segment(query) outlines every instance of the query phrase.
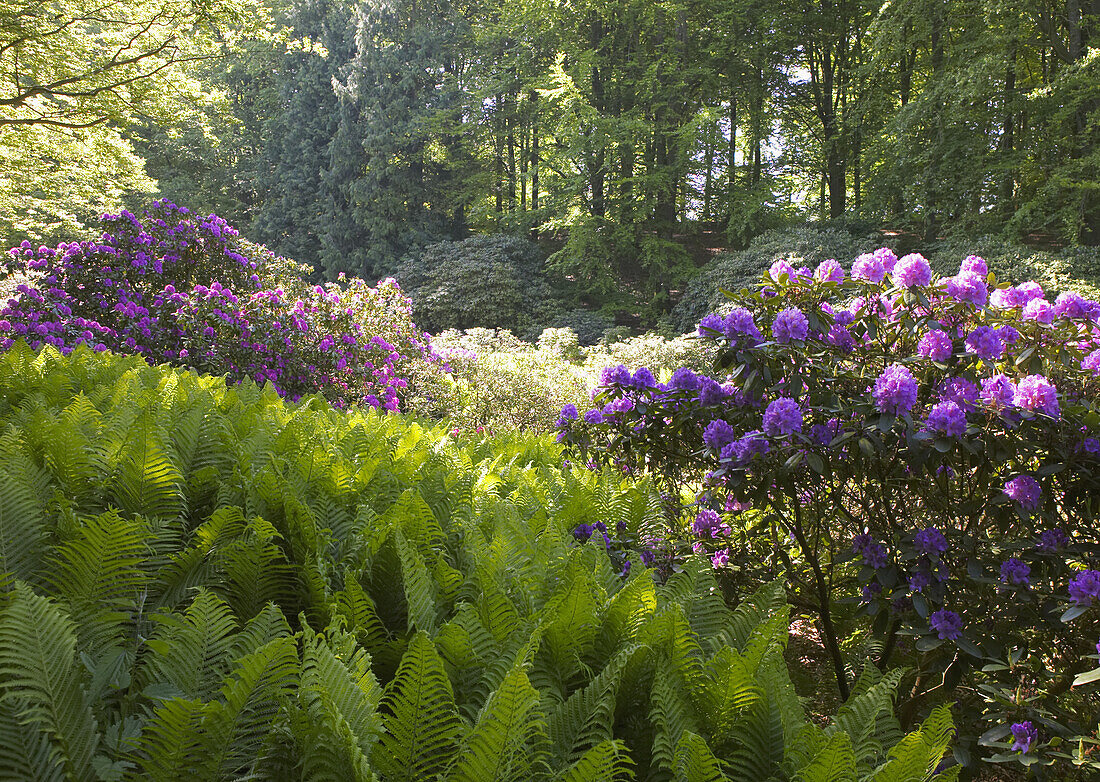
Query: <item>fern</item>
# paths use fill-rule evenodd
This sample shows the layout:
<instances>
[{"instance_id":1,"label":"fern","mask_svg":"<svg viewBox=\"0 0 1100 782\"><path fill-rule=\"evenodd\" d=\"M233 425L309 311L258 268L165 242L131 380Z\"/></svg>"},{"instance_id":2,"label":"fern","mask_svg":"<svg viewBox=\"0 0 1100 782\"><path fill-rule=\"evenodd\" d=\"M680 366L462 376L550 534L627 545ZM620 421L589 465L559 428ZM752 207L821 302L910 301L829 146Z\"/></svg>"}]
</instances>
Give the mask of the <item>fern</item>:
<instances>
[{"instance_id":1,"label":"fern","mask_svg":"<svg viewBox=\"0 0 1100 782\"><path fill-rule=\"evenodd\" d=\"M36 782L61 782L65 780L66 772L61 754L46 731L40 729L38 724L22 720L17 697L0 701L0 779L16 781L29 780Z\"/></svg>"},{"instance_id":2,"label":"fern","mask_svg":"<svg viewBox=\"0 0 1100 782\"><path fill-rule=\"evenodd\" d=\"M633 765L625 746L619 741L606 741L592 747L579 759L558 776L559 782L623 782L634 778Z\"/></svg>"},{"instance_id":3,"label":"fern","mask_svg":"<svg viewBox=\"0 0 1100 782\"><path fill-rule=\"evenodd\" d=\"M5 467L0 472L0 572L8 572L19 578L33 583L38 579L40 565L49 531L37 487L40 480L37 467L28 456L21 438L14 432L9 432L0 437L0 459Z\"/></svg>"},{"instance_id":4,"label":"fern","mask_svg":"<svg viewBox=\"0 0 1100 782\"><path fill-rule=\"evenodd\" d=\"M384 733L372 754L373 764L389 782L418 782L440 773L448 766L456 749L461 730L451 686L435 648L424 633L417 633L412 639L384 700Z\"/></svg>"},{"instance_id":5,"label":"fern","mask_svg":"<svg viewBox=\"0 0 1100 782\"><path fill-rule=\"evenodd\" d=\"M78 780L94 779L92 762L99 740L96 722L87 703L82 680L76 661L76 637L73 625L50 600L34 594L26 585L18 584L13 600L0 617L0 682L6 702L13 705L20 722L35 725L56 743L67 778Z\"/></svg>"},{"instance_id":6,"label":"fern","mask_svg":"<svg viewBox=\"0 0 1100 782\"><path fill-rule=\"evenodd\" d=\"M126 513L172 518L180 515L184 507L182 491L182 476L171 461L146 414L135 423L130 442L121 455L114 481L113 499Z\"/></svg>"},{"instance_id":7,"label":"fern","mask_svg":"<svg viewBox=\"0 0 1100 782\"><path fill-rule=\"evenodd\" d=\"M83 652L97 658L109 647L126 646L127 625L136 611L137 600L149 577L143 567L147 560L149 531L141 519L124 519L112 512L82 520L74 538L58 547L52 582L57 593L67 598Z\"/></svg>"},{"instance_id":8,"label":"fern","mask_svg":"<svg viewBox=\"0 0 1100 782\"><path fill-rule=\"evenodd\" d=\"M716 758L703 738L691 732L685 732L679 742L675 758L675 782L726 782L727 778L722 769L720 761Z\"/></svg>"},{"instance_id":9,"label":"fern","mask_svg":"<svg viewBox=\"0 0 1100 782\"><path fill-rule=\"evenodd\" d=\"M540 715L537 710L540 695L531 685L524 671L518 667L512 669L497 690L491 695L468 736L456 766L448 778L454 782L480 782L485 779L500 782L525 782L530 779L534 759L527 743L540 728Z\"/></svg>"}]
</instances>

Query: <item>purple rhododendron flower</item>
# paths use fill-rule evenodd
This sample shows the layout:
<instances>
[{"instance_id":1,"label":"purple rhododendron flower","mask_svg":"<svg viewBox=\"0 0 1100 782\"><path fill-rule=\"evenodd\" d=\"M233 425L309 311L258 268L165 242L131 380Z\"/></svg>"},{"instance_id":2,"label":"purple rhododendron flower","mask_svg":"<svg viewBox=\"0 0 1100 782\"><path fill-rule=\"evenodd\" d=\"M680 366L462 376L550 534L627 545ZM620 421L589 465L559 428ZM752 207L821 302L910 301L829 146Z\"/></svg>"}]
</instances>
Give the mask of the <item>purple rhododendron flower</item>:
<instances>
[{"instance_id":1,"label":"purple rhododendron flower","mask_svg":"<svg viewBox=\"0 0 1100 782\"><path fill-rule=\"evenodd\" d=\"M916 592L921 592L933 583L932 574L926 568L920 567L914 571L912 575L908 578L908 583L911 591Z\"/></svg>"},{"instance_id":2,"label":"purple rhododendron flower","mask_svg":"<svg viewBox=\"0 0 1100 782\"><path fill-rule=\"evenodd\" d=\"M1089 605L1093 602L1100 599L1100 570L1089 569L1080 572L1068 583L1068 591L1071 598L1079 605Z\"/></svg>"},{"instance_id":3,"label":"purple rhododendron flower","mask_svg":"<svg viewBox=\"0 0 1100 782\"><path fill-rule=\"evenodd\" d=\"M699 402L702 406L712 406L720 404L726 399L726 392L722 385L712 378L704 377L701 381L698 398Z\"/></svg>"},{"instance_id":4,"label":"purple rhododendron flower","mask_svg":"<svg viewBox=\"0 0 1100 782\"><path fill-rule=\"evenodd\" d=\"M843 267L834 259L829 259L819 264L814 273L814 278L819 281L824 282L844 283L845 273Z\"/></svg>"},{"instance_id":5,"label":"purple rhododendron flower","mask_svg":"<svg viewBox=\"0 0 1100 782\"><path fill-rule=\"evenodd\" d=\"M797 275L793 266L785 260L779 259L772 264L769 270L769 277L774 281L779 282L783 275L787 275L791 282L796 281Z\"/></svg>"},{"instance_id":6,"label":"purple rhododendron flower","mask_svg":"<svg viewBox=\"0 0 1100 782\"><path fill-rule=\"evenodd\" d=\"M601 411L593 409L594 410L588 410L584 415L584 419L586 423L595 425L603 423L603 415Z\"/></svg>"},{"instance_id":7,"label":"purple rhododendron flower","mask_svg":"<svg viewBox=\"0 0 1100 782\"><path fill-rule=\"evenodd\" d=\"M692 526L692 530L695 535L701 537L713 537L713 532L720 526L721 522L718 513L710 509L702 509L698 513Z\"/></svg>"},{"instance_id":8,"label":"purple rhododendron flower","mask_svg":"<svg viewBox=\"0 0 1100 782\"><path fill-rule=\"evenodd\" d=\"M656 380L651 371L646 367L641 367L635 371L631 378L631 385L639 389L653 388L657 385Z\"/></svg>"},{"instance_id":9,"label":"purple rhododendron flower","mask_svg":"<svg viewBox=\"0 0 1100 782\"><path fill-rule=\"evenodd\" d=\"M881 412L899 415L906 413L915 405L918 393L917 383L912 374L907 368L900 364L895 363L886 368L882 374L877 378L874 388L873 395L876 405Z\"/></svg>"},{"instance_id":10,"label":"purple rhododendron flower","mask_svg":"<svg viewBox=\"0 0 1100 782\"><path fill-rule=\"evenodd\" d=\"M885 276L886 270L882 258L873 253L866 253L858 256L852 266L851 275L854 279L864 280L876 284L881 283Z\"/></svg>"},{"instance_id":11,"label":"purple rhododendron flower","mask_svg":"<svg viewBox=\"0 0 1100 782\"><path fill-rule=\"evenodd\" d=\"M1003 309L1012 309L1020 307L1026 303L1018 290L1012 287L995 289L990 295L989 302L992 307Z\"/></svg>"},{"instance_id":12,"label":"purple rhododendron flower","mask_svg":"<svg viewBox=\"0 0 1100 782\"><path fill-rule=\"evenodd\" d=\"M724 548L716 551L712 558L712 564L715 569L717 569L727 566L729 559L729 548Z\"/></svg>"},{"instance_id":13,"label":"purple rhododendron flower","mask_svg":"<svg viewBox=\"0 0 1100 782\"><path fill-rule=\"evenodd\" d=\"M808 332L808 320L805 314L799 309L793 307L782 310L778 313L772 325L772 332L774 340L781 343L787 343L791 341L801 341L806 339Z\"/></svg>"},{"instance_id":14,"label":"purple rhododendron flower","mask_svg":"<svg viewBox=\"0 0 1100 782\"><path fill-rule=\"evenodd\" d=\"M942 433L950 437L960 437L964 435L967 427L965 413L954 401L944 401L933 406L928 414L926 422L928 429Z\"/></svg>"},{"instance_id":15,"label":"purple rhododendron flower","mask_svg":"<svg viewBox=\"0 0 1100 782\"><path fill-rule=\"evenodd\" d=\"M763 418L763 429L770 436L788 435L797 432L801 432L803 420L803 413L799 405L794 399L783 397L772 402L768 405Z\"/></svg>"},{"instance_id":16,"label":"purple rhododendron flower","mask_svg":"<svg viewBox=\"0 0 1100 782\"><path fill-rule=\"evenodd\" d=\"M998 330L985 326L979 326L968 334L965 341L967 351L975 354L987 361L994 361L1000 359L1004 352L1005 346L1003 338Z\"/></svg>"},{"instance_id":17,"label":"purple rhododendron flower","mask_svg":"<svg viewBox=\"0 0 1100 782\"><path fill-rule=\"evenodd\" d=\"M1012 406L1016 390L1015 386L1009 378L1001 373L992 377L983 379L981 383L980 399L996 409L1004 409Z\"/></svg>"},{"instance_id":18,"label":"purple rhododendron flower","mask_svg":"<svg viewBox=\"0 0 1100 782\"><path fill-rule=\"evenodd\" d=\"M975 384L966 378L958 377L952 377L943 381L938 388L938 397L940 401L954 401L963 411L972 409L979 396L979 389Z\"/></svg>"},{"instance_id":19,"label":"purple rhododendron flower","mask_svg":"<svg viewBox=\"0 0 1100 782\"><path fill-rule=\"evenodd\" d=\"M971 273L979 275L984 279L988 274L988 267L986 261L979 256L973 255L969 255L962 263L960 269L960 273Z\"/></svg>"},{"instance_id":20,"label":"purple rhododendron flower","mask_svg":"<svg viewBox=\"0 0 1100 782\"><path fill-rule=\"evenodd\" d=\"M1012 724L1011 731L1014 741L1011 750L1023 753L1027 753L1031 747L1038 739L1038 729L1029 721Z\"/></svg>"},{"instance_id":21,"label":"purple rhododendron flower","mask_svg":"<svg viewBox=\"0 0 1100 782\"><path fill-rule=\"evenodd\" d=\"M565 421L576 420L578 417L578 412L576 406L573 404L567 404L561 409L560 419Z\"/></svg>"},{"instance_id":22,"label":"purple rhododendron flower","mask_svg":"<svg viewBox=\"0 0 1100 782\"><path fill-rule=\"evenodd\" d=\"M760 432L753 431L739 439L724 446L721 452L721 457L726 460L732 460L735 464L742 465L746 464L757 455L769 453L770 447L766 439L762 437Z\"/></svg>"},{"instance_id":23,"label":"purple rhododendron flower","mask_svg":"<svg viewBox=\"0 0 1100 782\"><path fill-rule=\"evenodd\" d=\"M1054 308L1049 302L1041 298L1029 301L1024 305L1023 316L1025 320L1033 320L1044 324L1048 324L1052 323L1056 315Z\"/></svg>"},{"instance_id":24,"label":"purple rhododendron flower","mask_svg":"<svg viewBox=\"0 0 1100 782\"><path fill-rule=\"evenodd\" d=\"M1097 311L1097 303L1087 299L1072 291L1062 292L1057 298L1054 307L1055 314L1064 318L1077 319L1094 318Z\"/></svg>"},{"instance_id":25,"label":"purple rhododendron flower","mask_svg":"<svg viewBox=\"0 0 1100 782\"><path fill-rule=\"evenodd\" d=\"M704 431L703 438L704 443L709 447L719 450L736 439L736 434L732 426L724 420L718 419L708 424Z\"/></svg>"},{"instance_id":26,"label":"purple rhododendron flower","mask_svg":"<svg viewBox=\"0 0 1100 782\"><path fill-rule=\"evenodd\" d=\"M919 532L915 535L914 544L918 551L925 555L940 554L946 553L948 549L948 544L946 538L938 528L930 527Z\"/></svg>"},{"instance_id":27,"label":"purple rhododendron flower","mask_svg":"<svg viewBox=\"0 0 1100 782\"><path fill-rule=\"evenodd\" d=\"M964 271L952 278L948 278L945 282L947 294L956 300L970 303L978 307L984 306L988 299L988 288L984 276L973 272Z\"/></svg>"},{"instance_id":28,"label":"purple rhododendron flower","mask_svg":"<svg viewBox=\"0 0 1100 782\"><path fill-rule=\"evenodd\" d=\"M1093 351L1082 360L1080 365L1082 370L1090 373L1094 376L1100 376L1100 348Z\"/></svg>"},{"instance_id":29,"label":"purple rhododendron flower","mask_svg":"<svg viewBox=\"0 0 1100 782\"><path fill-rule=\"evenodd\" d=\"M624 385L630 385L631 381L631 374L628 368L621 364L614 367L605 367L601 372L599 378L599 384L602 386L608 386L613 384Z\"/></svg>"},{"instance_id":30,"label":"purple rhododendron flower","mask_svg":"<svg viewBox=\"0 0 1100 782\"><path fill-rule=\"evenodd\" d=\"M1041 487L1037 480L1029 475L1020 475L1010 480L1005 484L1004 493L1019 504L1024 510L1033 511L1039 509L1041 494Z\"/></svg>"},{"instance_id":31,"label":"purple rhododendron flower","mask_svg":"<svg viewBox=\"0 0 1100 782\"><path fill-rule=\"evenodd\" d=\"M811 440L818 445L823 446L829 445L832 441L840 432L842 428L841 421L837 418L832 418L824 424L819 423L812 426L809 435Z\"/></svg>"},{"instance_id":32,"label":"purple rhododendron flower","mask_svg":"<svg viewBox=\"0 0 1100 782\"><path fill-rule=\"evenodd\" d=\"M886 566L889 560L887 551L884 545L874 540L869 533L863 533L854 537L852 545L853 550L861 555L865 564L875 569L880 569Z\"/></svg>"},{"instance_id":33,"label":"purple rhododendron flower","mask_svg":"<svg viewBox=\"0 0 1100 782\"><path fill-rule=\"evenodd\" d=\"M754 321L752 313L745 308L736 307L726 317L723 323L723 331L727 338L733 340L739 335L744 335L755 341L761 341L762 335Z\"/></svg>"},{"instance_id":34,"label":"purple rhododendron flower","mask_svg":"<svg viewBox=\"0 0 1100 782\"><path fill-rule=\"evenodd\" d=\"M1037 282L1029 281L1016 286L1016 291L1025 304L1033 300L1044 298L1044 292L1041 286Z\"/></svg>"},{"instance_id":35,"label":"purple rhododendron flower","mask_svg":"<svg viewBox=\"0 0 1100 782\"><path fill-rule=\"evenodd\" d=\"M1011 584L1023 585L1025 586L1029 584L1031 570L1028 564L1017 558L1009 558L1002 563L1000 569L1000 578L1002 583Z\"/></svg>"},{"instance_id":36,"label":"purple rhododendron flower","mask_svg":"<svg viewBox=\"0 0 1100 782\"><path fill-rule=\"evenodd\" d=\"M586 542L592 535L595 529L593 525L583 523L574 528L572 533L575 539L581 542Z\"/></svg>"},{"instance_id":37,"label":"purple rhododendron flower","mask_svg":"<svg viewBox=\"0 0 1100 782\"><path fill-rule=\"evenodd\" d=\"M918 355L941 363L947 361L953 353L953 343L949 336L942 330L934 329L926 333L921 339L918 345Z\"/></svg>"},{"instance_id":38,"label":"purple rhododendron flower","mask_svg":"<svg viewBox=\"0 0 1100 782\"><path fill-rule=\"evenodd\" d=\"M929 262L920 253L913 253L903 257L897 261L892 272L892 278L895 284L900 287L925 286L930 285L932 278L932 272Z\"/></svg>"},{"instance_id":39,"label":"purple rhododendron flower","mask_svg":"<svg viewBox=\"0 0 1100 782\"><path fill-rule=\"evenodd\" d=\"M668 390L697 391L700 385L700 379L698 375L688 367L681 367L674 372L668 384Z\"/></svg>"},{"instance_id":40,"label":"purple rhododendron flower","mask_svg":"<svg viewBox=\"0 0 1100 782\"><path fill-rule=\"evenodd\" d=\"M1056 552L1069 544L1069 536L1062 529L1051 529L1042 531L1039 535L1037 545L1038 550L1046 552Z\"/></svg>"},{"instance_id":41,"label":"purple rhododendron flower","mask_svg":"<svg viewBox=\"0 0 1100 782\"><path fill-rule=\"evenodd\" d=\"M935 631L941 640L956 640L961 636L963 624L962 619L957 613L946 609L942 609L933 613L929 618L929 622L931 629Z\"/></svg>"},{"instance_id":42,"label":"purple rhododendron flower","mask_svg":"<svg viewBox=\"0 0 1100 782\"><path fill-rule=\"evenodd\" d=\"M1060 407L1056 388L1043 375L1029 375L1020 380L1016 388L1014 403L1017 407L1042 412L1052 417L1059 417Z\"/></svg>"},{"instance_id":43,"label":"purple rhododendron flower","mask_svg":"<svg viewBox=\"0 0 1100 782\"><path fill-rule=\"evenodd\" d=\"M713 339L722 333L724 322L722 317L716 314L708 314L702 318L697 328L697 332L700 337Z\"/></svg>"},{"instance_id":44,"label":"purple rhododendron flower","mask_svg":"<svg viewBox=\"0 0 1100 782\"><path fill-rule=\"evenodd\" d=\"M656 561L656 556L652 550L645 549L640 552L640 558L644 566L649 567L654 565Z\"/></svg>"}]
</instances>

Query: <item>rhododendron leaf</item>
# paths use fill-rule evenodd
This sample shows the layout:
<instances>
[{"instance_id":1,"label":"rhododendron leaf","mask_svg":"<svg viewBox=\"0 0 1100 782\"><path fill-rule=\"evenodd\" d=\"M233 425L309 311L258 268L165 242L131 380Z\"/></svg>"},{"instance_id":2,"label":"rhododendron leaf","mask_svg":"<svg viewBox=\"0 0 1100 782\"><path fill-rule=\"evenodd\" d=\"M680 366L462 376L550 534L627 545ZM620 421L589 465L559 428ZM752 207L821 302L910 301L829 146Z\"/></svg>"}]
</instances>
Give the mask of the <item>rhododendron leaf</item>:
<instances>
[{"instance_id":1,"label":"rhododendron leaf","mask_svg":"<svg viewBox=\"0 0 1100 782\"><path fill-rule=\"evenodd\" d=\"M1064 623L1070 622L1078 618L1083 615L1089 610L1089 606L1073 606L1064 612L1061 617L1061 621Z\"/></svg>"},{"instance_id":2,"label":"rhododendron leaf","mask_svg":"<svg viewBox=\"0 0 1100 782\"><path fill-rule=\"evenodd\" d=\"M937 638L930 636L926 636L917 640L914 647L919 651L926 652L931 651L943 645L943 641Z\"/></svg>"},{"instance_id":3,"label":"rhododendron leaf","mask_svg":"<svg viewBox=\"0 0 1100 782\"><path fill-rule=\"evenodd\" d=\"M1072 686L1078 686L1091 683L1100 679L1100 668L1096 668L1096 669L1077 675L1074 680Z\"/></svg>"}]
</instances>

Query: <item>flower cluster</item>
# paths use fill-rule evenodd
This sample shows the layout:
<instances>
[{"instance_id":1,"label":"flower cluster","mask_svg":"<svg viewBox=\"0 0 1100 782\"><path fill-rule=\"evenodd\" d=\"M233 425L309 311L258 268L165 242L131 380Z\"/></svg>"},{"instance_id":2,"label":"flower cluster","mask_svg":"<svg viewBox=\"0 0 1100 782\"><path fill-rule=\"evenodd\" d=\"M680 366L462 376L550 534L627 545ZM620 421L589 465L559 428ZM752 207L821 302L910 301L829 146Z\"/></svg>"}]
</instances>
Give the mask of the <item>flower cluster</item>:
<instances>
[{"instance_id":1,"label":"flower cluster","mask_svg":"<svg viewBox=\"0 0 1100 782\"><path fill-rule=\"evenodd\" d=\"M33 347L52 345L64 353L83 343L96 349L143 355L150 363L166 362L242 380L271 383L278 392L293 399L317 391L340 403L359 403L396 411L411 362L439 364L426 338L412 323L410 302L391 279L371 288L360 279L324 286L309 286L301 276L306 270L241 239L237 231L217 216L201 217L166 201L157 201L140 216L127 212L102 217L103 232L99 239L34 249L26 243L10 251L6 269L31 278L0 310L0 348L6 349L15 339L24 339Z\"/></svg>"},{"instance_id":2,"label":"flower cluster","mask_svg":"<svg viewBox=\"0 0 1100 782\"><path fill-rule=\"evenodd\" d=\"M735 294L731 313L703 317L697 334L719 346L713 377L678 372L669 383L641 382L624 367L608 368L593 396L598 418L563 419L561 439L589 460L606 461L670 485L669 494L698 491L698 508L738 508L724 519L744 550L706 551L713 564L735 556L739 566L722 572L726 579L774 578L779 563L791 574L789 585L824 613L854 603L886 655L912 655L904 661L942 677L958 655L980 660L1013 649L1082 648L1081 634L1095 641L1100 588L1100 554L1091 520L1100 516L1100 305L1073 293L1052 299L1034 282L1010 286L996 281L981 258L968 256L953 276L937 279L920 255L897 256L885 249L857 257L848 273L833 259L811 272L787 261L775 264L756 290ZM711 540L717 517L701 514L683 526L695 533L689 549ZM1053 676L1038 651L1028 658L1029 675L1041 679ZM989 684L1002 668L991 666L963 674ZM984 692L973 679L954 698ZM1015 658L1004 665L1006 688L1014 674ZM986 705L972 701L973 714L987 713Z\"/></svg>"}]
</instances>

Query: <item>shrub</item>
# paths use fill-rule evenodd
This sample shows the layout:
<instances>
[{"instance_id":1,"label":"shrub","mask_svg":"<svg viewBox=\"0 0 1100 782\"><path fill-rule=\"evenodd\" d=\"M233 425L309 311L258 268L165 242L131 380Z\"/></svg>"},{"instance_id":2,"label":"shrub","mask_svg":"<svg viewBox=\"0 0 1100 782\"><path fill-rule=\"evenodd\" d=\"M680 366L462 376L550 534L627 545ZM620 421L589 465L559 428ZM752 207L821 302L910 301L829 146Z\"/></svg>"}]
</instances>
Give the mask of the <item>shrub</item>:
<instances>
[{"instance_id":1,"label":"shrub","mask_svg":"<svg viewBox=\"0 0 1100 782\"><path fill-rule=\"evenodd\" d=\"M25 338L33 348L46 343L67 352L79 344L143 355L150 363L167 362L227 376L235 382L245 378L272 383L278 392L294 398L317 390L342 403L359 402L395 410L411 369L430 359L429 345L412 321L408 300L391 280L372 288L356 278L343 285L309 286L301 276L308 270L241 239L236 230L214 215L202 219L169 202L157 202L142 214L104 215L101 239L34 250L28 243L11 250L6 273L32 276L0 312L0 348L9 349L14 339Z\"/></svg>"},{"instance_id":2,"label":"shrub","mask_svg":"<svg viewBox=\"0 0 1100 782\"><path fill-rule=\"evenodd\" d=\"M1095 692L1069 689L1093 679L1100 622L1100 549L1095 536L1100 505L1100 304L1066 292L1050 303L1037 284L999 284L980 257L969 256L954 277L935 279L921 255L898 259L886 249L857 258L849 277L836 263L822 263L812 277L778 261L755 291L735 295L731 314L705 316L698 332L720 345L717 379L681 369L666 384L619 366L601 376L600 409L586 417L563 416L563 436L587 459L612 461L633 473L649 471L669 483L702 481L694 543L742 582L783 572L817 615L841 694L847 693L850 664L841 651L843 623L856 611L852 631L870 634L875 663L884 669L898 656L917 667L908 711L945 698L961 699L971 719L968 742L1003 750L990 758L1028 763L1070 759L1096 769L1097 762L1063 749L1062 742L1095 733L1100 709ZM1029 740L1005 741L1013 725L1041 726Z\"/></svg>"},{"instance_id":3,"label":"shrub","mask_svg":"<svg viewBox=\"0 0 1100 782\"><path fill-rule=\"evenodd\" d=\"M461 431L522 429L540 432L551 431L562 407L567 404L585 404L592 377L575 361L577 348L575 336L567 330L547 330L550 336L537 348L514 337L510 332L473 329L464 334L452 331L445 332L434 339L435 347L453 368L453 386L445 408L436 412ZM570 352L569 359L563 354L563 349Z\"/></svg>"},{"instance_id":4,"label":"shrub","mask_svg":"<svg viewBox=\"0 0 1100 782\"><path fill-rule=\"evenodd\" d=\"M543 276L541 250L533 242L513 236L474 236L462 241L448 241L429 246L419 255L404 262L394 275L412 300L417 322L432 333L450 329L462 330L475 327L506 328L521 334L544 326L558 308L556 293Z\"/></svg>"},{"instance_id":5,"label":"shrub","mask_svg":"<svg viewBox=\"0 0 1100 782\"><path fill-rule=\"evenodd\" d=\"M807 719L784 664L788 611L781 588L768 584L732 611L720 600L712 571L688 567L661 585L641 565L625 573L614 567L600 537L582 543L570 533L583 521L635 536L654 514L649 488L606 473L560 470L558 451L543 437L456 439L403 418L359 410L343 414L316 397L294 407L248 381L230 388L219 380L78 348L69 356L19 345L0 357L1 554L0 630L0 777L17 779L378 779L383 782L441 779L504 782L654 778L697 780L836 779L949 782L953 772L936 773L951 739L951 717L944 707L906 737L891 712L898 676L864 676L843 708L823 728Z\"/></svg>"},{"instance_id":6,"label":"shrub","mask_svg":"<svg viewBox=\"0 0 1100 782\"><path fill-rule=\"evenodd\" d=\"M590 346L599 342L607 331L613 327L613 318L599 311L580 309L574 309L550 319L549 326L555 328L569 328L576 334L580 346Z\"/></svg>"},{"instance_id":7,"label":"shrub","mask_svg":"<svg viewBox=\"0 0 1100 782\"><path fill-rule=\"evenodd\" d=\"M683 296L669 316L672 328L678 333L692 331L704 315L717 309L724 301L720 289L735 291L754 285L773 262L781 258L790 260L796 266L807 264L814 266L829 258L850 258L881 245L881 236L866 225L856 223L848 224L827 221L790 228L769 230L753 239L747 249L723 253L711 261L688 285Z\"/></svg>"}]
</instances>

